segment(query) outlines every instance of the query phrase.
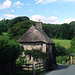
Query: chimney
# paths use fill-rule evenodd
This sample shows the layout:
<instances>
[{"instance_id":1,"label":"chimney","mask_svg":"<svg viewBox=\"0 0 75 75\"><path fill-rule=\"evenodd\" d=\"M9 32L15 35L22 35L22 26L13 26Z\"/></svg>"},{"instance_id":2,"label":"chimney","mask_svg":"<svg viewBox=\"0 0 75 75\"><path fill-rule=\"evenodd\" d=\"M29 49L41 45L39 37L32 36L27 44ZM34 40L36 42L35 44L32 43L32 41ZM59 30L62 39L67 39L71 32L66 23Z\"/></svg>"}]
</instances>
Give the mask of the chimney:
<instances>
[{"instance_id":1,"label":"chimney","mask_svg":"<svg viewBox=\"0 0 75 75\"><path fill-rule=\"evenodd\" d=\"M39 21L36 21L36 27L42 29L42 23L39 19Z\"/></svg>"}]
</instances>

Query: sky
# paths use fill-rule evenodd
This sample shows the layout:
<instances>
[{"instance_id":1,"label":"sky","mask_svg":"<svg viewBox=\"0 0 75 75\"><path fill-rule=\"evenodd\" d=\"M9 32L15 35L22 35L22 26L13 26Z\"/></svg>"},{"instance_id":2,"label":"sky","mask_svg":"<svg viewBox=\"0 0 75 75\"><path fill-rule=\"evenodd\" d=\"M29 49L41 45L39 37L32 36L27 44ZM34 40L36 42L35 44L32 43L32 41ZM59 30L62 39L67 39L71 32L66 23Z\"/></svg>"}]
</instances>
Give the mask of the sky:
<instances>
[{"instance_id":1,"label":"sky","mask_svg":"<svg viewBox=\"0 0 75 75\"><path fill-rule=\"evenodd\" d=\"M12 19L19 16L26 16L30 18L30 20L36 21L40 20L44 23L59 24L66 23L70 23L71 21L75 21L75 0L0 0L0 20L5 19L3 18L8 19Z\"/></svg>"}]
</instances>

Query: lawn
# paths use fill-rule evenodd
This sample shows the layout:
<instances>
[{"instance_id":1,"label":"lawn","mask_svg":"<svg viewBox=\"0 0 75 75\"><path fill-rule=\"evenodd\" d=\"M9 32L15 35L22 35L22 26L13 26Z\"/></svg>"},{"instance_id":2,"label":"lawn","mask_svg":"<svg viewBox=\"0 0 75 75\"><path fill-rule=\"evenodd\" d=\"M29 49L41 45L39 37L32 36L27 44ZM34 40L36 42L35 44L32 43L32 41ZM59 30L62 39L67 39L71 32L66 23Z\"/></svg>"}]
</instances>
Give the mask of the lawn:
<instances>
[{"instance_id":1,"label":"lawn","mask_svg":"<svg viewBox=\"0 0 75 75\"><path fill-rule=\"evenodd\" d=\"M56 39L52 39L55 43L55 44L59 43L60 45L65 47L66 49L70 48L71 44L70 45L71 40L62 40Z\"/></svg>"}]
</instances>

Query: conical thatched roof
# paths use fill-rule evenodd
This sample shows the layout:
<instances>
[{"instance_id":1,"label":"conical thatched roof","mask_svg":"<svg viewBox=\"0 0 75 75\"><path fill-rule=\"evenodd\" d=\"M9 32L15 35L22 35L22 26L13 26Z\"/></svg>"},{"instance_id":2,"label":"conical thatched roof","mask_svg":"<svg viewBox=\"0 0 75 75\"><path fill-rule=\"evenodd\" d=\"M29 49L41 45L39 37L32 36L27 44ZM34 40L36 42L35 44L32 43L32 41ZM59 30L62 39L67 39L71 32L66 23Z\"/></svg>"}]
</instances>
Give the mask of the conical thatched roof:
<instances>
[{"instance_id":1,"label":"conical thatched roof","mask_svg":"<svg viewBox=\"0 0 75 75\"><path fill-rule=\"evenodd\" d=\"M42 29L37 28L33 26L31 26L28 31L21 36L18 40L20 42L43 42L53 44L55 44L45 33Z\"/></svg>"}]
</instances>

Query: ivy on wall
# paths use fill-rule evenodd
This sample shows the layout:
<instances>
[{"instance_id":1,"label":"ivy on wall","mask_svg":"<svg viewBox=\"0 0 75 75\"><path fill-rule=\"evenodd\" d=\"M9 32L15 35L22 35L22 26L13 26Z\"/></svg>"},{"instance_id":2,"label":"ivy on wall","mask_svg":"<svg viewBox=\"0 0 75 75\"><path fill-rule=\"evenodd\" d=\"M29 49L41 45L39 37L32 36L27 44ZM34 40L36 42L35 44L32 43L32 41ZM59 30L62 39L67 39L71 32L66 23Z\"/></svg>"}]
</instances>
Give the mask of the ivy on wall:
<instances>
[{"instance_id":1,"label":"ivy on wall","mask_svg":"<svg viewBox=\"0 0 75 75\"><path fill-rule=\"evenodd\" d=\"M38 50L27 50L23 53L25 53L25 55L31 55L34 59L35 60L41 59L45 61L48 57L48 54L50 53L43 53L42 51Z\"/></svg>"},{"instance_id":2,"label":"ivy on wall","mask_svg":"<svg viewBox=\"0 0 75 75\"><path fill-rule=\"evenodd\" d=\"M31 55L34 59L34 60L38 61L38 59L39 59L43 60L44 64L45 70L49 71L54 69L54 63L53 58L52 58L50 53L44 53L40 50L26 50L25 53L25 55L29 55L30 56Z\"/></svg>"}]
</instances>

